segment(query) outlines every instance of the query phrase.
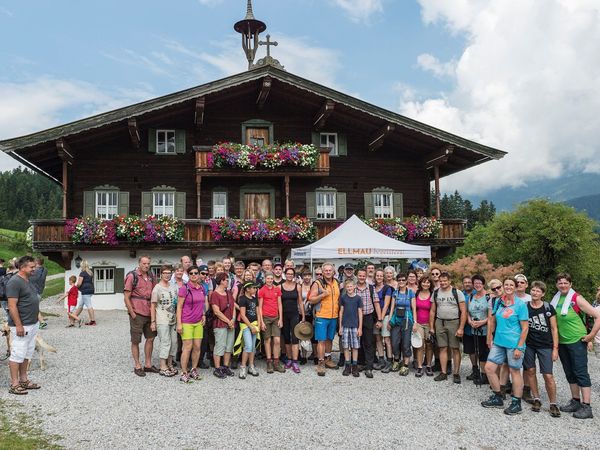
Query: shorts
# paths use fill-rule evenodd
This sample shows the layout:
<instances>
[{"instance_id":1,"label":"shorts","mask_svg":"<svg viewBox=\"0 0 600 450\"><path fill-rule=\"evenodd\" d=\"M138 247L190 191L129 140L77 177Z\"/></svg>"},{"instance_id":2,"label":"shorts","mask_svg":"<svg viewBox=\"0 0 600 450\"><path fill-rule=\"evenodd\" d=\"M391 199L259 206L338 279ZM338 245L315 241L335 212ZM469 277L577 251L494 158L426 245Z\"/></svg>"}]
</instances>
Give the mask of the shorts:
<instances>
[{"instance_id":1,"label":"shorts","mask_svg":"<svg viewBox=\"0 0 600 450\"><path fill-rule=\"evenodd\" d=\"M263 317L263 321L265 325L264 338L265 340L274 337L281 337L281 331L278 325L279 317Z\"/></svg>"},{"instance_id":2,"label":"shorts","mask_svg":"<svg viewBox=\"0 0 600 450\"><path fill-rule=\"evenodd\" d=\"M68 306L67 304L67 309L68 313L73 313L77 308L77 304L69 304Z\"/></svg>"},{"instance_id":3,"label":"shorts","mask_svg":"<svg viewBox=\"0 0 600 450\"><path fill-rule=\"evenodd\" d=\"M406 358L412 357L412 347L411 338L413 322L403 318L402 321L397 325L392 327L391 332L391 345L393 354L395 359L400 359L401 354Z\"/></svg>"},{"instance_id":4,"label":"shorts","mask_svg":"<svg viewBox=\"0 0 600 450\"><path fill-rule=\"evenodd\" d=\"M581 340L572 344L559 344L559 356L566 377L569 384L576 384L580 387L591 387L591 382L588 369L587 350L587 344Z\"/></svg>"},{"instance_id":5,"label":"shorts","mask_svg":"<svg viewBox=\"0 0 600 450\"><path fill-rule=\"evenodd\" d=\"M84 307L89 308L87 309L92 308L92 295L82 294L80 300L78 304L78 306L82 308Z\"/></svg>"},{"instance_id":6,"label":"shorts","mask_svg":"<svg viewBox=\"0 0 600 450\"><path fill-rule=\"evenodd\" d=\"M16 336L16 327L10 327L11 337L12 341L11 346L11 351L9 361L16 363L23 363L26 359L30 361L35 350L36 340L36 336L39 329L39 322L35 323L35 324L23 326L25 333L23 337Z\"/></svg>"},{"instance_id":7,"label":"shorts","mask_svg":"<svg viewBox=\"0 0 600 450\"><path fill-rule=\"evenodd\" d=\"M226 353L232 353L234 345L235 339L235 330L228 328L214 328L215 343L213 353L213 354L217 356L222 356Z\"/></svg>"},{"instance_id":8,"label":"shorts","mask_svg":"<svg viewBox=\"0 0 600 450\"><path fill-rule=\"evenodd\" d=\"M521 369L523 365L523 361L524 357L522 355L519 359L514 358L514 349L510 349L493 344L488 356L488 361L497 365L501 365L507 363L510 369Z\"/></svg>"},{"instance_id":9,"label":"shorts","mask_svg":"<svg viewBox=\"0 0 600 450\"><path fill-rule=\"evenodd\" d=\"M182 329L181 338L182 340L202 339L204 335L204 328L201 322L196 323L182 323Z\"/></svg>"},{"instance_id":10,"label":"shorts","mask_svg":"<svg viewBox=\"0 0 600 450\"><path fill-rule=\"evenodd\" d=\"M429 335L429 325L421 324L417 324L417 334L419 334L424 344L428 345L430 344Z\"/></svg>"},{"instance_id":11,"label":"shorts","mask_svg":"<svg viewBox=\"0 0 600 450\"><path fill-rule=\"evenodd\" d=\"M374 335L380 335L383 337L390 337L390 330L386 329L389 322L390 316L388 315L383 318L382 323L382 327L383 328L379 329L376 327L374 327L373 332Z\"/></svg>"},{"instance_id":12,"label":"shorts","mask_svg":"<svg viewBox=\"0 0 600 450\"><path fill-rule=\"evenodd\" d=\"M523 367L525 370L532 369L536 369L535 361L537 356L538 361L539 365L540 373L545 374L553 374L552 348L539 348L527 347L525 353L523 363Z\"/></svg>"},{"instance_id":13,"label":"shorts","mask_svg":"<svg viewBox=\"0 0 600 450\"><path fill-rule=\"evenodd\" d=\"M257 336L256 334L252 334L251 329L248 327L243 330L242 334L243 338L243 351L246 353L251 353L255 352L256 348L256 342Z\"/></svg>"},{"instance_id":14,"label":"shorts","mask_svg":"<svg viewBox=\"0 0 600 450\"><path fill-rule=\"evenodd\" d=\"M314 335L317 342L325 341L329 340L330 341L334 339L336 335L337 329L337 318L332 318L330 319L317 317L314 320Z\"/></svg>"},{"instance_id":15,"label":"shorts","mask_svg":"<svg viewBox=\"0 0 600 450\"><path fill-rule=\"evenodd\" d=\"M342 327L342 344L344 349L356 349L360 348L360 340L358 336L358 328L350 328Z\"/></svg>"},{"instance_id":16,"label":"shorts","mask_svg":"<svg viewBox=\"0 0 600 450\"><path fill-rule=\"evenodd\" d=\"M297 312L293 312L285 313L284 311L283 318L283 326L281 331L281 335L282 335L286 344L290 344L295 345L299 343L298 339L295 335L294 330L295 326L299 323L300 320Z\"/></svg>"},{"instance_id":17,"label":"shorts","mask_svg":"<svg viewBox=\"0 0 600 450\"><path fill-rule=\"evenodd\" d=\"M466 335L466 333L463 337L463 352L470 355L478 353L479 358L478 358L481 363L487 361L489 353L489 349L487 345L487 336L483 335Z\"/></svg>"},{"instance_id":18,"label":"shorts","mask_svg":"<svg viewBox=\"0 0 600 450\"><path fill-rule=\"evenodd\" d=\"M176 357L177 349L177 334L175 325L161 324L157 324L157 334L160 341L159 350L159 358L163 359L167 359L169 356Z\"/></svg>"},{"instance_id":19,"label":"shorts","mask_svg":"<svg viewBox=\"0 0 600 450\"><path fill-rule=\"evenodd\" d=\"M435 330L437 343L439 348L450 347L456 349L460 349L460 344L459 340L456 336L456 333L460 324L460 319L448 320L436 319L435 326Z\"/></svg>"},{"instance_id":20,"label":"shorts","mask_svg":"<svg viewBox=\"0 0 600 450\"><path fill-rule=\"evenodd\" d=\"M158 334L156 332L151 330L151 317L137 314L134 320L129 316L130 327L131 343L134 344L140 344L142 339L142 333L146 340L147 339L155 338Z\"/></svg>"}]
</instances>

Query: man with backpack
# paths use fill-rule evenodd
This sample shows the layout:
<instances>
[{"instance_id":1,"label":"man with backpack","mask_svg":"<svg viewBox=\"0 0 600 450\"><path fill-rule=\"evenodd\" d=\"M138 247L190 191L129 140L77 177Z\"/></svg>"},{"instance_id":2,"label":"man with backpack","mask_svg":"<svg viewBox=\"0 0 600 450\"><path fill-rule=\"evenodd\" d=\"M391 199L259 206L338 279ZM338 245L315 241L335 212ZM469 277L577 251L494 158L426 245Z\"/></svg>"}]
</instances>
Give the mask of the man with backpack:
<instances>
[{"instance_id":1,"label":"man with backpack","mask_svg":"<svg viewBox=\"0 0 600 450\"><path fill-rule=\"evenodd\" d=\"M146 376L146 373L160 373L159 369L152 365L153 342L158 332L152 330L151 323L151 297L152 291L156 283L150 271L150 257L144 255L139 258L139 263L137 268L127 274L125 278L124 295L124 300L129 315L131 342L131 352L135 364L134 373L141 377ZM145 363L143 369L140 361L140 356L139 345L142 339L142 334L146 340L144 346Z\"/></svg>"},{"instance_id":2,"label":"man with backpack","mask_svg":"<svg viewBox=\"0 0 600 450\"><path fill-rule=\"evenodd\" d=\"M368 379L373 377L372 373L375 356L375 344L374 329L377 324L382 325L381 310L379 299L375 293L374 287L367 282L367 273L366 269L362 268L357 271L358 282L356 285L356 292L362 301L362 310L363 314L362 327L362 334L360 338L361 344L359 348L358 357L359 364L364 364L365 370L365 375Z\"/></svg>"},{"instance_id":3,"label":"man with backpack","mask_svg":"<svg viewBox=\"0 0 600 450\"><path fill-rule=\"evenodd\" d=\"M459 339L463 336L467 316L464 295L461 291L451 286L450 277L449 272L441 272L439 276L440 287L434 290L433 295L433 300L430 315L430 333L434 333L440 350L439 354L440 360L441 372L433 379L436 381L442 381L448 379L447 375L448 357L447 348L450 347L452 352L453 366L453 381L457 384L461 384L460 371L461 356Z\"/></svg>"},{"instance_id":4,"label":"man with backpack","mask_svg":"<svg viewBox=\"0 0 600 450\"><path fill-rule=\"evenodd\" d=\"M580 419L593 418L591 403L591 382L588 369L588 356L587 352L591 349L594 338L600 329L600 310L593 308L587 300L573 290L571 276L566 273L559 273L556 278L556 284L558 291L551 302L557 313L557 319L559 343L558 352L565 375L570 386L572 398L568 403L560 407L561 412L573 413L573 417ZM588 334L581 314L586 314L596 319L592 330Z\"/></svg>"}]
</instances>

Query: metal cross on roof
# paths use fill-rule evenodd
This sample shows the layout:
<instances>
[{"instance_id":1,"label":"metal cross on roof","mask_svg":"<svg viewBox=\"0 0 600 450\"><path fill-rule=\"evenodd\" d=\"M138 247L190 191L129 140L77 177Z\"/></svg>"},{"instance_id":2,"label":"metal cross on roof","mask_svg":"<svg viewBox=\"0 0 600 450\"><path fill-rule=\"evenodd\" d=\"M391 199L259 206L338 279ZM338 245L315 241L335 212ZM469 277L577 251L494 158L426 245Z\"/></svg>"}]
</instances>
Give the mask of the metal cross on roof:
<instances>
[{"instance_id":1,"label":"metal cross on roof","mask_svg":"<svg viewBox=\"0 0 600 450\"><path fill-rule=\"evenodd\" d=\"M270 36L268 33L266 36L266 41L259 41L258 45L262 45L267 47L267 57L270 57L270 46L277 46L278 44L278 42L274 41L270 41Z\"/></svg>"}]
</instances>

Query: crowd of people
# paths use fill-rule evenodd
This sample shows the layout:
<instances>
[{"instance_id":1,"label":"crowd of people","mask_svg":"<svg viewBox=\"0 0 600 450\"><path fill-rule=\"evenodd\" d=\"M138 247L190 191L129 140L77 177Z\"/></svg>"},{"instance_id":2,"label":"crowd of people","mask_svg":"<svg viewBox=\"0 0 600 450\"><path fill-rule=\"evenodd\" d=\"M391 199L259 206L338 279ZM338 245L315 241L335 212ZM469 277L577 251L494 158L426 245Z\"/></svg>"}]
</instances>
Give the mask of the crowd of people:
<instances>
[{"instance_id":1,"label":"crowd of people","mask_svg":"<svg viewBox=\"0 0 600 450\"><path fill-rule=\"evenodd\" d=\"M306 265L298 269L291 259L276 265L266 258L261 264L230 260L195 264L185 255L176 266L162 265L157 279L152 275L149 256L141 256L137 268L125 275L124 299L129 317L134 373L142 378L151 372L166 377L178 376L183 384L202 379L201 370L211 369L216 378L234 377L260 376L255 360L266 359L266 374L292 372L299 374L305 364L312 360L320 377L340 368L342 376L374 378L374 372L430 377L436 382L462 383L461 366L463 352L469 355L471 370L466 380L491 387L491 395L480 404L487 408L502 408L507 415L522 413L522 401L530 403L532 412L540 412L542 406L536 371L542 374L552 418L571 412L576 419L592 418L590 378L588 368L588 354L596 341L596 355L600 357L600 341L597 336L600 326L600 287L593 305L573 289L570 274L558 273L554 294L542 281L529 281L524 274L487 281L480 273L463 277L460 288L452 285L452 276L435 265L398 274L393 266L378 268L372 263L358 268L346 263L337 270L332 262L320 265L312 272ZM39 298L30 284L35 262L28 256L18 260L18 276L7 284L9 323L15 339L11 356L11 393L20 394L39 387L28 380L20 365L32 356L32 339L38 328ZM69 327L78 324L82 306L91 307L91 301L74 305L77 287L85 287L87 270L82 264L82 275L70 278ZM559 407L553 365L559 358L572 396ZM159 368L151 364L155 338L158 337ZM336 340L340 351L337 362L333 358ZM139 348L143 340L144 363Z\"/></svg>"}]
</instances>

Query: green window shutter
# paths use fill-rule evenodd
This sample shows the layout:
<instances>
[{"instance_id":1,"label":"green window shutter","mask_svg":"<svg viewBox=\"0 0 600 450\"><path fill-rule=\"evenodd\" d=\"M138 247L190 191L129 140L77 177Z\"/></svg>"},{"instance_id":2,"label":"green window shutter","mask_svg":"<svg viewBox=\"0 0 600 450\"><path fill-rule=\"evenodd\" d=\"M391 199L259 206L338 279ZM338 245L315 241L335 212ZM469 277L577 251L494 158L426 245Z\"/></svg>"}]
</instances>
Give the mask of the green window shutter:
<instances>
[{"instance_id":1,"label":"green window shutter","mask_svg":"<svg viewBox=\"0 0 600 450\"><path fill-rule=\"evenodd\" d=\"M115 268L114 273L114 287L115 293L120 293L124 292L124 276L125 278L124 268Z\"/></svg>"},{"instance_id":2,"label":"green window shutter","mask_svg":"<svg viewBox=\"0 0 600 450\"><path fill-rule=\"evenodd\" d=\"M337 191L336 198L336 218L339 219L346 219L347 217L346 198L346 193L338 192Z\"/></svg>"},{"instance_id":3,"label":"green window shutter","mask_svg":"<svg viewBox=\"0 0 600 450\"><path fill-rule=\"evenodd\" d=\"M371 192L365 192L364 195L364 212L365 218L369 219L374 217L374 200L373 193Z\"/></svg>"},{"instance_id":4,"label":"green window shutter","mask_svg":"<svg viewBox=\"0 0 600 450\"><path fill-rule=\"evenodd\" d=\"M153 196L152 192L142 192L142 200L141 215L142 217L150 215L152 215L153 211Z\"/></svg>"},{"instance_id":5,"label":"green window shutter","mask_svg":"<svg viewBox=\"0 0 600 450\"><path fill-rule=\"evenodd\" d=\"M393 215L394 217L402 219L403 217L403 194L401 193L395 193L395 191L392 195L393 207Z\"/></svg>"},{"instance_id":6,"label":"green window shutter","mask_svg":"<svg viewBox=\"0 0 600 450\"><path fill-rule=\"evenodd\" d=\"M118 213L119 215L128 216L129 214L129 192L119 192L118 195Z\"/></svg>"},{"instance_id":7,"label":"green window shutter","mask_svg":"<svg viewBox=\"0 0 600 450\"><path fill-rule=\"evenodd\" d=\"M95 191L84 191L83 217L95 217Z\"/></svg>"},{"instance_id":8,"label":"green window shutter","mask_svg":"<svg viewBox=\"0 0 600 450\"><path fill-rule=\"evenodd\" d=\"M316 193L314 192L306 192L306 216L311 219L315 219L317 217L316 210Z\"/></svg>"},{"instance_id":9,"label":"green window shutter","mask_svg":"<svg viewBox=\"0 0 600 450\"><path fill-rule=\"evenodd\" d=\"M337 135L338 139L338 155L341 156L347 156L347 138L345 134L340 134L340 133Z\"/></svg>"},{"instance_id":10,"label":"green window shutter","mask_svg":"<svg viewBox=\"0 0 600 450\"><path fill-rule=\"evenodd\" d=\"M186 219L186 193L184 192L175 192L175 217L182 219Z\"/></svg>"},{"instance_id":11,"label":"green window shutter","mask_svg":"<svg viewBox=\"0 0 600 450\"><path fill-rule=\"evenodd\" d=\"M321 144L320 141L320 133L316 132L312 132L311 136L312 140L312 145L316 147L317 148L319 148Z\"/></svg>"},{"instance_id":12,"label":"green window shutter","mask_svg":"<svg viewBox=\"0 0 600 450\"><path fill-rule=\"evenodd\" d=\"M175 139L176 153L179 154L185 154L186 152L186 131L184 130L175 130Z\"/></svg>"},{"instance_id":13,"label":"green window shutter","mask_svg":"<svg viewBox=\"0 0 600 450\"><path fill-rule=\"evenodd\" d=\"M157 142L156 141L156 129L149 129L148 132L148 151L151 153L156 153L156 146Z\"/></svg>"}]
</instances>

